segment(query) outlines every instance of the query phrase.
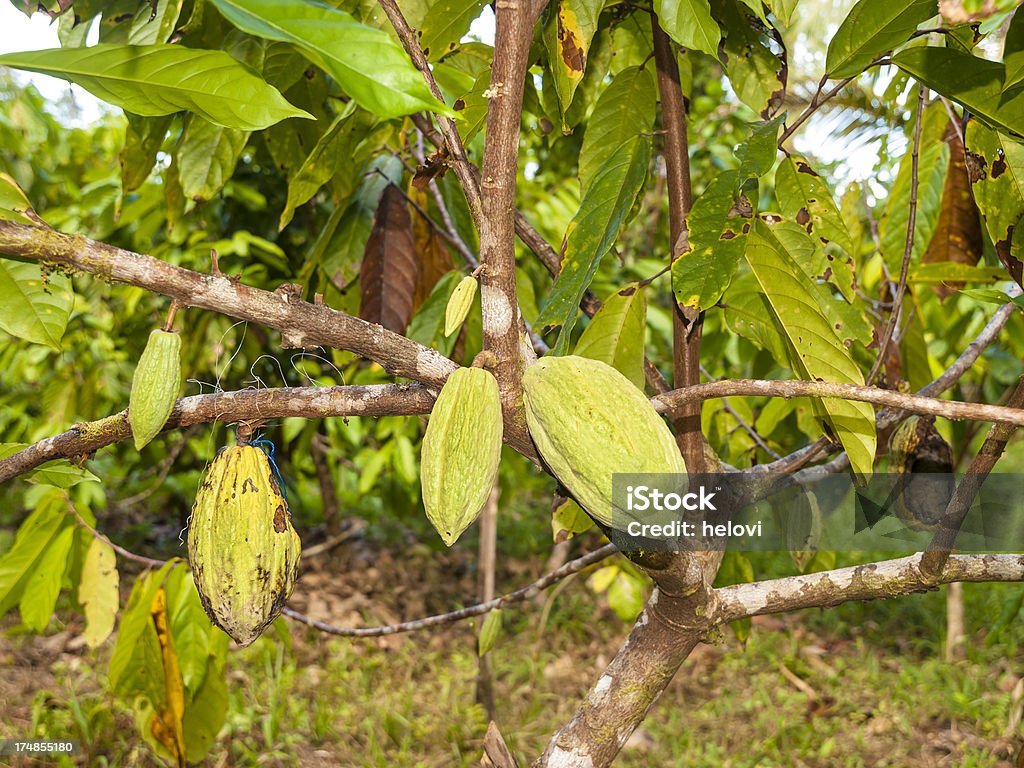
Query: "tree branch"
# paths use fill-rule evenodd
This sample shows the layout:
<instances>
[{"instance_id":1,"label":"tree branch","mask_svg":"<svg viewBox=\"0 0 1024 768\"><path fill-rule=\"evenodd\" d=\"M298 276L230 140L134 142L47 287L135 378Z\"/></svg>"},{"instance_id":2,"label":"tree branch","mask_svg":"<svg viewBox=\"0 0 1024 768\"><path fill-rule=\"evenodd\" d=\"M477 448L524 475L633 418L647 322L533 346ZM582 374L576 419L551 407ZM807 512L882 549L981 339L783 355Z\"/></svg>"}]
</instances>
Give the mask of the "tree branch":
<instances>
[{"instance_id":1,"label":"tree branch","mask_svg":"<svg viewBox=\"0 0 1024 768\"><path fill-rule=\"evenodd\" d=\"M221 274L206 275L84 237L9 221L0 221L0 254L95 274L104 280L129 284L175 299L179 305L207 309L238 319L257 323L281 331L283 345L289 347L323 346L348 350L379 363L390 373L439 386L459 366L440 353L384 328L327 307L297 300L293 297L252 287Z\"/></svg>"},{"instance_id":2,"label":"tree branch","mask_svg":"<svg viewBox=\"0 0 1024 768\"><path fill-rule=\"evenodd\" d=\"M673 413L690 403L726 396L763 396L788 398L810 396L860 401L916 413L934 415L953 420L975 420L1024 425L1024 410L992 405L945 400L914 394L907 394L879 388L820 381L780 380L723 380L675 390L652 398L652 402L661 414Z\"/></svg>"},{"instance_id":3,"label":"tree branch","mask_svg":"<svg viewBox=\"0 0 1024 768\"><path fill-rule=\"evenodd\" d=\"M322 418L328 416L364 415L369 416L429 414L436 395L421 385L391 385L315 387L251 390L184 397L178 400L163 431L204 423L292 417ZM100 420L76 425L64 433L44 439L0 461L0 483L31 470L50 460L83 456L132 436L125 410Z\"/></svg>"},{"instance_id":4,"label":"tree branch","mask_svg":"<svg viewBox=\"0 0 1024 768\"><path fill-rule=\"evenodd\" d=\"M799 609L828 607L855 600L867 600L893 597L931 590L937 585L958 582L1024 582L1024 554L979 554L951 556L937 579L929 579L921 570L921 553L909 557L809 574L725 587L715 590L716 607L713 620L720 624L751 616L786 612Z\"/></svg>"},{"instance_id":5,"label":"tree branch","mask_svg":"<svg viewBox=\"0 0 1024 768\"><path fill-rule=\"evenodd\" d=\"M618 551L613 544L607 544L599 549L573 560L530 584L507 594L459 610L386 626L354 628L339 627L313 619L286 607L282 613L290 618L332 635L354 637L377 637L413 631L450 623L485 614L493 610L531 599L534 595L593 564L605 559Z\"/></svg>"}]
</instances>

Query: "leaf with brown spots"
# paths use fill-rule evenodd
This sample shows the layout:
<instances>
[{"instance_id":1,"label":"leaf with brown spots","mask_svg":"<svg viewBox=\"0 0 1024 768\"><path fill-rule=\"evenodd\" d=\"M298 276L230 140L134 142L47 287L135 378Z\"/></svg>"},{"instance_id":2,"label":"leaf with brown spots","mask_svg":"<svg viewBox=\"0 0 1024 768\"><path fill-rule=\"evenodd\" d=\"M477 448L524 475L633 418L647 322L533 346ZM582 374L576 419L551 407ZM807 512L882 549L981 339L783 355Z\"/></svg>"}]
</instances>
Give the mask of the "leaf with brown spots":
<instances>
[{"instance_id":1,"label":"leaf with brown spots","mask_svg":"<svg viewBox=\"0 0 1024 768\"><path fill-rule=\"evenodd\" d=\"M834 242L849 254L853 248L848 229L827 184L801 156L792 155L783 159L776 172L776 194L783 214L796 220L807 229L808 233L823 242Z\"/></svg>"},{"instance_id":2,"label":"leaf with brown spots","mask_svg":"<svg viewBox=\"0 0 1024 768\"><path fill-rule=\"evenodd\" d=\"M405 197L397 186L389 184L382 196L374 220L373 228L367 242L360 270L361 305L359 317L399 333L404 333L412 313L419 269L418 265L410 215Z\"/></svg>"},{"instance_id":3,"label":"leaf with brown spots","mask_svg":"<svg viewBox=\"0 0 1024 768\"><path fill-rule=\"evenodd\" d=\"M585 72L591 43L596 32L598 19L603 3L592 0L561 0L556 5L552 5L543 32L543 36L548 56L548 64L563 119L571 104L577 88L582 80Z\"/></svg>"}]
</instances>

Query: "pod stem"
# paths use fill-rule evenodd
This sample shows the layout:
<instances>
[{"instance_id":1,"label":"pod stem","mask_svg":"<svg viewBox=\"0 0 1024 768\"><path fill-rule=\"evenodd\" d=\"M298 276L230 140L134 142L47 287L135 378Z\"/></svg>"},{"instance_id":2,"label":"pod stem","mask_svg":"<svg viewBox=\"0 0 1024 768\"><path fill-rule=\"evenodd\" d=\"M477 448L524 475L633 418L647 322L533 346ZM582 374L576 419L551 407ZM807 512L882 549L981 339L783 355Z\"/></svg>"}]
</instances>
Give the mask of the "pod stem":
<instances>
[{"instance_id":1,"label":"pod stem","mask_svg":"<svg viewBox=\"0 0 1024 768\"><path fill-rule=\"evenodd\" d=\"M179 307L178 300L172 300L165 322L163 326L163 331L168 332L172 332L175 319Z\"/></svg>"}]
</instances>

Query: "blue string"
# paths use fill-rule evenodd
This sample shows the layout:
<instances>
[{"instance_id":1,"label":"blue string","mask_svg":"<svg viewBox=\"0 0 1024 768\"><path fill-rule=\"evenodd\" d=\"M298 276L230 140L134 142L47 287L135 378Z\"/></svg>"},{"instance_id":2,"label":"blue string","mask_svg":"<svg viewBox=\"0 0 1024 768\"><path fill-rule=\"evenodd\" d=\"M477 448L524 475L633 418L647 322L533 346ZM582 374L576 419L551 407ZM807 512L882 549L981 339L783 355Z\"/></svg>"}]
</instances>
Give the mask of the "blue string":
<instances>
[{"instance_id":1,"label":"blue string","mask_svg":"<svg viewBox=\"0 0 1024 768\"><path fill-rule=\"evenodd\" d=\"M273 442L261 436L257 439L250 442L249 445L258 447L266 454L274 475L275 480L287 505L288 501L287 492L284 481L274 457L275 453L275 446Z\"/></svg>"}]
</instances>

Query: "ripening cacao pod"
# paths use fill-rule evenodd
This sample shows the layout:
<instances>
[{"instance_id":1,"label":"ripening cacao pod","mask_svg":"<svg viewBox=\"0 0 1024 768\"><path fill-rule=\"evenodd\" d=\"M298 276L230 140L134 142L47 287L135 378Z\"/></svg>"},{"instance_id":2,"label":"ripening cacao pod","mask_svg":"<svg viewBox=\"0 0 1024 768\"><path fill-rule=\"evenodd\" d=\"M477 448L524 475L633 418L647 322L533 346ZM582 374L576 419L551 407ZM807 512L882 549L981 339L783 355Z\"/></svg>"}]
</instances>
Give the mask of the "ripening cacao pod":
<instances>
[{"instance_id":1,"label":"ripening cacao pod","mask_svg":"<svg viewBox=\"0 0 1024 768\"><path fill-rule=\"evenodd\" d=\"M451 546L480 513L497 478L502 443L503 423L497 382L490 372L482 368L459 368L446 380L434 405L422 443L421 456L421 487L424 506L428 518L447 545Z\"/></svg>"},{"instance_id":2,"label":"ripening cacao pod","mask_svg":"<svg viewBox=\"0 0 1024 768\"><path fill-rule=\"evenodd\" d=\"M899 518L911 528L917 530L933 530L941 520L955 489L951 448L934 426L934 417L913 415L900 424L890 436L890 471L896 475L893 497L893 507Z\"/></svg>"},{"instance_id":3,"label":"ripening cacao pod","mask_svg":"<svg viewBox=\"0 0 1024 768\"><path fill-rule=\"evenodd\" d=\"M194 580L204 608L213 622L241 645L251 644L279 615L297 579L301 547L299 538L291 524L287 503L276 480L268 456L260 448L249 445L238 445L222 449L207 469L195 501L188 530L188 549Z\"/></svg>"},{"instance_id":4,"label":"ripening cacao pod","mask_svg":"<svg viewBox=\"0 0 1024 768\"><path fill-rule=\"evenodd\" d=\"M472 307L477 290L477 279L471 276L466 276L458 283L447 304L445 315L445 336L450 336L461 327Z\"/></svg>"},{"instance_id":5,"label":"ripening cacao pod","mask_svg":"<svg viewBox=\"0 0 1024 768\"><path fill-rule=\"evenodd\" d=\"M150 334L147 345L140 358L133 376L129 405L128 418L132 429L135 446L138 451L151 441L163 428L172 410L180 389L181 375L181 336L175 332L155 329Z\"/></svg>"},{"instance_id":6,"label":"ripening cacao pod","mask_svg":"<svg viewBox=\"0 0 1024 768\"><path fill-rule=\"evenodd\" d=\"M602 362L577 356L544 357L526 370L523 379L524 401L528 428L542 458L558 480L591 516L605 525L613 525L613 473L661 473L684 474L686 469L675 440L668 427L641 391L616 369Z\"/></svg>"}]
</instances>

